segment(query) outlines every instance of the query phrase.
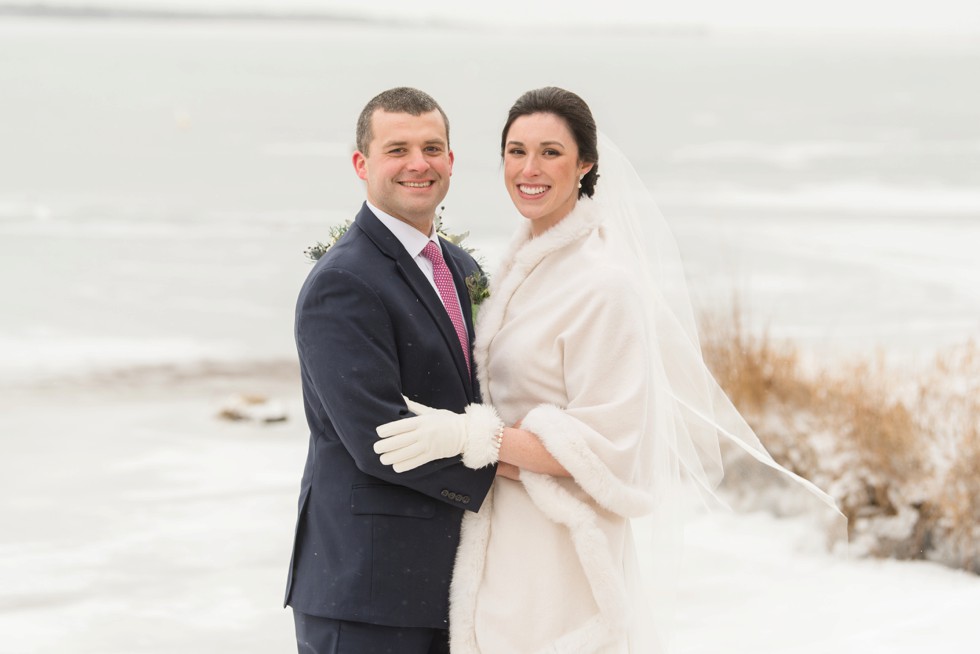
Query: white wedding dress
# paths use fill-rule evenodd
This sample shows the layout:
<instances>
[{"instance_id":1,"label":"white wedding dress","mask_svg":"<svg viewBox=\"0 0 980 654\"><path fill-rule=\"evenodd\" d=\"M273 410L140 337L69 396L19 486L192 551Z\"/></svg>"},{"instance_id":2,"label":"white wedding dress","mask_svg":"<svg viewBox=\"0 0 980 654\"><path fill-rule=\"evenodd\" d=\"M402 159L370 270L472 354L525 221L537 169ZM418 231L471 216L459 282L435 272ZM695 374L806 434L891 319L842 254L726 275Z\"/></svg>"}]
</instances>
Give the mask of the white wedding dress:
<instances>
[{"instance_id":1,"label":"white wedding dress","mask_svg":"<svg viewBox=\"0 0 980 654\"><path fill-rule=\"evenodd\" d=\"M646 478L644 449L650 446L649 365L642 306L628 273L609 251L599 211L591 199L583 199L558 225L532 240L526 226L518 233L495 278L490 297L479 309L475 355L485 402L491 403L508 425L523 419L521 427L535 433L574 477L563 479L523 472L521 482L498 478L480 513L465 516L451 594L451 644L453 653L586 652L629 653L627 634L632 608L626 577L626 561L632 558L628 518L650 512L654 500L638 481Z\"/></svg>"}]
</instances>

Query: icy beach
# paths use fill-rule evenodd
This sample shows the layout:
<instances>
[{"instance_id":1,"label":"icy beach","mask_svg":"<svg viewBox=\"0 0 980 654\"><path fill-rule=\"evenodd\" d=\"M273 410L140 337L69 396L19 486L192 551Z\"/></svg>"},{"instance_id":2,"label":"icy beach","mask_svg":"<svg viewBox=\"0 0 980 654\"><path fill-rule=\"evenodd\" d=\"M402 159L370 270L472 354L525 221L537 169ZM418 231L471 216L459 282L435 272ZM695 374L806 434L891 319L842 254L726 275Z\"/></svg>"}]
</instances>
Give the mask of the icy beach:
<instances>
[{"instance_id":1,"label":"icy beach","mask_svg":"<svg viewBox=\"0 0 980 654\"><path fill-rule=\"evenodd\" d=\"M0 652L15 654L67 652L78 654L209 654L220 651L262 654L295 651L290 611L281 608L299 478L308 445L292 369L287 366L227 367L207 371L163 369L3 393L0 399L0 431L4 436L4 455L0 461L0 580ZM736 515L694 519L688 529L687 571L677 606L677 652L900 654L973 652L980 644L974 611L980 600L980 579L933 564L835 558L798 546L798 526L763 515ZM230 396L240 393L260 394L284 402L290 419L283 423L230 422L216 417ZM758 586L756 573L808 580L793 591L802 599L798 621L770 619L787 611ZM819 642L799 642L799 633L814 624L833 626Z\"/></svg>"}]
</instances>

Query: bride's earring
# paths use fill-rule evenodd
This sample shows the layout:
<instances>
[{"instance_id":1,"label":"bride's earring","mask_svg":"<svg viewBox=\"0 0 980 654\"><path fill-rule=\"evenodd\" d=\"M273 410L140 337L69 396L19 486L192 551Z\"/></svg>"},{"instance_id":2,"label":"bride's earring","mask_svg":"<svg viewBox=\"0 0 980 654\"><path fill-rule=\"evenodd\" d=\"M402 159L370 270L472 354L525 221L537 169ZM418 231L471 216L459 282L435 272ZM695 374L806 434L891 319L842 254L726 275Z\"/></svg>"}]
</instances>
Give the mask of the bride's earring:
<instances>
[{"instance_id":1,"label":"bride's earring","mask_svg":"<svg viewBox=\"0 0 980 654\"><path fill-rule=\"evenodd\" d=\"M582 179L584 179L584 175L581 175L578 184L578 188L581 189L582 187Z\"/></svg>"}]
</instances>

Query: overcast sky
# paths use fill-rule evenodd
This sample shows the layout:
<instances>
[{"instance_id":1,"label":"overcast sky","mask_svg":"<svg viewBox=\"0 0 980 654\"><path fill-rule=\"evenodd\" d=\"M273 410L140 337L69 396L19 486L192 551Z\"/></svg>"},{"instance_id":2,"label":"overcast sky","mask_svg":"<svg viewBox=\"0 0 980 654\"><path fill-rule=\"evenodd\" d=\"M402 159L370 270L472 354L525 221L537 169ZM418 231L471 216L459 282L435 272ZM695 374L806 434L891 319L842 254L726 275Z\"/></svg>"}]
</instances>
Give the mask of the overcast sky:
<instances>
[{"instance_id":1,"label":"overcast sky","mask_svg":"<svg viewBox=\"0 0 980 654\"><path fill-rule=\"evenodd\" d=\"M462 0L427 0L422 3L408 3L403 0L33 0L41 3L77 6L105 5L155 8L162 7L189 9L260 9L279 11L290 9L332 11L338 10L408 18L451 18L540 27L543 32L554 26L571 22L602 23L692 23L719 28L777 29L782 28L830 30L917 31L962 33L980 33L980 0L585 0L484 0L477 2ZM0 0L0 4L33 4L25 0Z\"/></svg>"}]
</instances>

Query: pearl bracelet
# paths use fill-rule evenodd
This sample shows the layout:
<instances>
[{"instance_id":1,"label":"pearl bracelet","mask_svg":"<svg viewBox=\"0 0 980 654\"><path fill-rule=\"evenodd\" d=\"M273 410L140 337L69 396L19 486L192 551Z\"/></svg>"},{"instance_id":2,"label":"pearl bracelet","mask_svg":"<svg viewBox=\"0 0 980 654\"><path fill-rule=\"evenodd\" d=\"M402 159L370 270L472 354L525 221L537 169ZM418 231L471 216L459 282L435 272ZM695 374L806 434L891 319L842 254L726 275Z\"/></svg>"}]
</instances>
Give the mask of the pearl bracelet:
<instances>
[{"instance_id":1,"label":"pearl bracelet","mask_svg":"<svg viewBox=\"0 0 980 654\"><path fill-rule=\"evenodd\" d=\"M503 421L500 421L498 427L497 431L495 435L494 444L494 449L499 461L499 452L502 445L503 435L504 435L505 425Z\"/></svg>"}]
</instances>

